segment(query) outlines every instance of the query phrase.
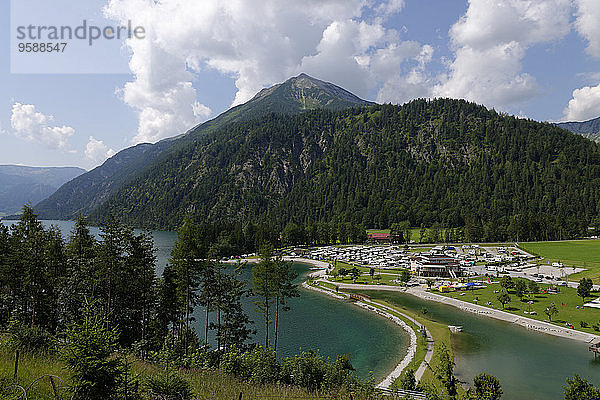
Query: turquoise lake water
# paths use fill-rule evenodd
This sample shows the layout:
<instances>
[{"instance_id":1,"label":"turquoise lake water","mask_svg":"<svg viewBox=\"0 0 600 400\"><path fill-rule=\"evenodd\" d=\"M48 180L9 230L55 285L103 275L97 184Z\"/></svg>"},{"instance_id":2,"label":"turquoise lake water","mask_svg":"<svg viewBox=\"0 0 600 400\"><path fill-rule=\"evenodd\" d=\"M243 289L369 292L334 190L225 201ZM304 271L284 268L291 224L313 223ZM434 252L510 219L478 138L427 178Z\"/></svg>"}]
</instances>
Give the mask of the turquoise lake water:
<instances>
[{"instance_id":1,"label":"turquoise lake water","mask_svg":"<svg viewBox=\"0 0 600 400\"><path fill-rule=\"evenodd\" d=\"M376 379L384 378L406 354L408 339L405 332L389 321L343 301L335 300L324 295L301 289L301 297L289 300L291 310L280 315L280 321L278 347L278 356L283 357L299 353L301 350L318 349L322 355L333 357L338 354L347 354L360 377L368 377L371 371ZM157 260L157 275L161 275L167 262L176 236L174 232L153 231ZM255 340L264 344L264 325L262 317L255 309L252 298L243 299L244 308L255 323L253 327L258 331ZM61 230L66 238L75 224L71 221L43 221L44 225L57 225ZM194 325L199 337L204 338L204 326L205 315L201 308L195 312L196 321ZM309 266L297 262L294 267L301 277L309 271ZM239 277L247 282L251 281L250 267ZM90 232L99 236L100 230L95 227L90 227ZM1 221L9 226L11 221Z\"/></svg>"},{"instance_id":2,"label":"turquoise lake water","mask_svg":"<svg viewBox=\"0 0 600 400\"><path fill-rule=\"evenodd\" d=\"M455 351L456 375L459 380L472 383L473 377L479 373L484 372L497 376L500 380L504 391L503 399L518 400L541 399L564 399L563 387L566 383L565 379L576 373L600 387L600 359L596 361L585 343L534 332L507 322L478 316L447 305L425 300L406 294L386 292L386 297L396 303L415 310L427 309L427 316L432 319L450 325L458 325L463 327L463 332L453 335L453 347Z\"/></svg>"}]
</instances>

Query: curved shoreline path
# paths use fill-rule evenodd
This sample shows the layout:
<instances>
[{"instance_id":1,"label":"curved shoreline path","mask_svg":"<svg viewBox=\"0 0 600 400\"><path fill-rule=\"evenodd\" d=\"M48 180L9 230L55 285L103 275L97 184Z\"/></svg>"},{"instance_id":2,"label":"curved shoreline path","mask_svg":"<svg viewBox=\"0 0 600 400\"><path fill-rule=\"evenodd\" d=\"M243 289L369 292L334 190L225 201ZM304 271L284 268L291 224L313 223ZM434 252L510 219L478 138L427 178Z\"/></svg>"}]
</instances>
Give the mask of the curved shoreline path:
<instances>
[{"instance_id":1,"label":"curved shoreline path","mask_svg":"<svg viewBox=\"0 0 600 400\"><path fill-rule=\"evenodd\" d=\"M397 365L376 387L380 389L389 389L402 372L414 359L417 349L417 338L416 333L413 328L396 315L399 315L415 324L420 329L425 329L427 340L427 351L425 357L415 372L415 379L418 384L433 357L434 347L434 341L428 330L421 324L411 317L391 307L378 303L364 300L353 303L362 308L373 312L390 320L404 329L409 334L410 342L406 355ZM301 285L306 289L316 291L338 299L347 299L350 297L346 294L340 294L326 288L311 286L305 282ZM313 278L321 279L322 281L329 282L322 278L326 275L326 270L319 270L308 274ZM294 261L303 262L305 259L294 259ZM316 265L315 260L311 260L311 264ZM321 266L326 263L320 262Z\"/></svg>"},{"instance_id":2,"label":"curved shoreline path","mask_svg":"<svg viewBox=\"0 0 600 400\"><path fill-rule=\"evenodd\" d=\"M393 291L405 293L427 300L449 305L471 313L513 323L524 327L530 330L538 332L588 343L594 342L600 340L600 336L563 327L546 322L533 319L490 308L456 299L435 294L419 287L405 289L400 287L385 285L377 285L379 286L354 284L334 283L341 288L346 289L377 290Z\"/></svg>"}]
</instances>

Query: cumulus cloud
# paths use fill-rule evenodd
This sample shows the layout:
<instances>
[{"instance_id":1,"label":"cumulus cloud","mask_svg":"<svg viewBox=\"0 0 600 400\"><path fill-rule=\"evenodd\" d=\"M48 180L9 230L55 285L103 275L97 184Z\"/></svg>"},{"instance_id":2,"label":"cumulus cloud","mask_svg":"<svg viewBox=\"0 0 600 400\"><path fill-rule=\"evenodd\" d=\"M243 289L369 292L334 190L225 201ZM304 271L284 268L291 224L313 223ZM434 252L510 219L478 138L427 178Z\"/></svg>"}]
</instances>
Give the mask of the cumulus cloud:
<instances>
[{"instance_id":1,"label":"cumulus cloud","mask_svg":"<svg viewBox=\"0 0 600 400\"><path fill-rule=\"evenodd\" d=\"M600 58L600 2L596 0L574 0L577 8L575 26L580 35L584 37L588 42L587 52L596 58Z\"/></svg>"},{"instance_id":2,"label":"cumulus cloud","mask_svg":"<svg viewBox=\"0 0 600 400\"><path fill-rule=\"evenodd\" d=\"M570 121L582 121L600 117L600 85L592 86L597 82L599 74L589 74L588 79L592 81L592 85L576 89L572 92L572 97L564 111L563 119ZM600 59L600 23L600 2L596 0L576 0L575 4L577 8L575 26L579 34L588 41L587 52L594 57Z\"/></svg>"},{"instance_id":3,"label":"cumulus cloud","mask_svg":"<svg viewBox=\"0 0 600 400\"><path fill-rule=\"evenodd\" d=\"M389 80L409 80L412 72L409 67L403 71L400 64L391 65L392 62L407 62L417 65L422 46L414 43L405 44L397 31L383 26L388 17L401 11L405 0L374 1L370 0L308 0L300 2L289 0L236 0L225 2L218 0L165 0L158 2L151 0L110 0L104 11L108 17L123 22L131 20L137 25L144 25L148 33L148 40L131 40L127 42L132 52L130 66L134 79L119 90L123 100L139 112L139 126L134 142L153 141L180 133L211 116L210 109L196 100L200 87L193 87L194 75L210 68L234 79L237 90L232 106L248 100L264 87L280 82L300 72L305 72L341 85L361 96L365 97Z\"/></svg>"},{"instance_id":4,"label":"cumulus cloud","mask_svg":"<svg viewBox=\"0 0 600 400\"><path fill-rule=\"evenodd\" d=\"M564 112L564 119L568 121L583 121L593 119L600 116L600 85L592 87L584 87L573 91L572 99L569 102Z\"/></svg>"},{"instance_id":5,"label":"cumulus cloud","mask_svg":"<svg viewBox=\"0 0 600 400\"><path fill-rule=\"evenodd\" d=\"M111 157L116 154L114 150L106 145L102 140L98 140L91 136L90 135L84 154L85 153L86 157L98 163L104 162L106 159Z\"/></svg>"},{"instance_id":6,"label":"cumulus cloud","mask_svg":"<svg viewBox=\"0 0 600 400\"><path fill-rule=\"evenodd\" d=\"M75 130L69 126L55 126L53 116L37 112L34 105L15 102L12 107L11 126L16 136L24 138L29 141L40 142L52 149L68 150L69 146L68 139L75 134Z\"/></svg>"},{"instance_id":7,"label":"cumulus cloud","mask_svg":"<svg viewBox=\"0 0 600 400\"><path fill-rule=\"evenodd\" d=\"M522 71L522 62L528 48L536 44L560 39L570 32L569 20L571 13L571 0L508 0L500 2L495 0L470 0L467 12L449 31L455 55L453 60L448 64L449 71L433 89L434 95L463 98L483 103L492 106L506 107L529 99L540 91L539 85L533 76Z\"/></svg>"}]
</instances>

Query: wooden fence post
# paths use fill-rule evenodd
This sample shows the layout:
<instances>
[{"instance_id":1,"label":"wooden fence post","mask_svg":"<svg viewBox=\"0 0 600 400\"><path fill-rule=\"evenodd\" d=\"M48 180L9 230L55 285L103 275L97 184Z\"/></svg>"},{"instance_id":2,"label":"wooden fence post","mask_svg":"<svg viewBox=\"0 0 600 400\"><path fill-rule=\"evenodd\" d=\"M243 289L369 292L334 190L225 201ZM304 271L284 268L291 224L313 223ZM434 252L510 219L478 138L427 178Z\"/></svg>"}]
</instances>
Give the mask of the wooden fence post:
<instances>
[{"instance_id":1,"label":"wooden fence post","mask_svg":"<svg viewBox=\"0 0 600 400\"><path fill-rule=\"evenodd\" d=\"M14 372L13 379L15 380L17 379L18 367L20 351L18 350L16 350L15 361L14 368Z\"/></svg>"},{"instance_id":2,"label":"wooden fence post","mask_svg":"<svg viewBox=\"0 0 600 400\"><path fill-rule=\"evenodd\" d=\"M53 376L49 376L54 395L55 399L55 400L59 400L59 398L56 386L54 380Z\"/></svg>"}]
</instances>

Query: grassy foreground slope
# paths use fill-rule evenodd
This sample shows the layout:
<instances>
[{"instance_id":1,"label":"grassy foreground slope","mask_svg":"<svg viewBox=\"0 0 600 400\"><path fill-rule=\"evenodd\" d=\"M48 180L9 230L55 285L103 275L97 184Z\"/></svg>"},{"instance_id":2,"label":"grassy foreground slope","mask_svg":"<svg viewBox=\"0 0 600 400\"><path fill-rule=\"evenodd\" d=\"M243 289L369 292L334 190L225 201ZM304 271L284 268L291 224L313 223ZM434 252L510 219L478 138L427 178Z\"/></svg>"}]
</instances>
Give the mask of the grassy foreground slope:
<instances>
[{"instance_id":1,"label":"grassy foreground slope","mask_svg":"<svg viewBox=\"0 0 600 400\"><path fill-rule=\"evenodd\" d=\"M177 374L189 382L195 399L227 400L238 399L241 392L244 399L273 398L273 399L300 398L308 400L325 398L332 399L349 399L349 394L345 392L333 393L311 393L301 388L280 384L261 385L240 380L227 375L219 371L208 370L178 370ZM57 356L37 354L20 354L17 380L13 380L15 352L3 346L0 350L0 389L13 385L18 385L28 389L27 394L29 399L44 400L56 400L50 380L46 375L54 375L59 399L70 399L66 389L70 384L69 373L64 364ZM130 357L131 373L129 377L132 388L137 380L143 393L145 380L161 373L157 366ZM14 388L0 392L0 397L4 400L22 398L22 389ZM359 395L353 394L353 399L364 399ZM142 399L151 398L141 396Z\"/></svg>"}]
</instances>

